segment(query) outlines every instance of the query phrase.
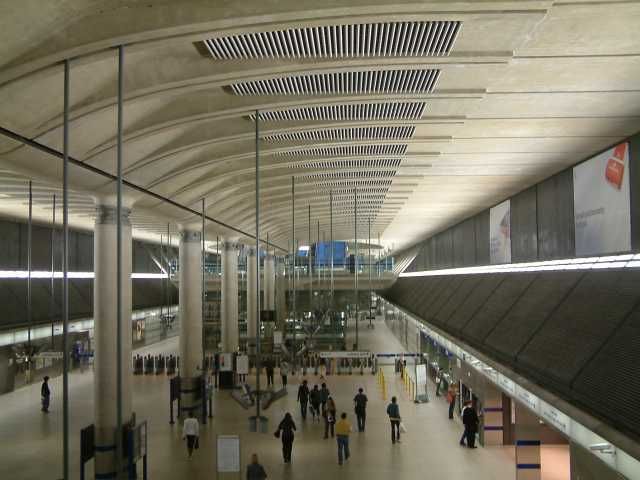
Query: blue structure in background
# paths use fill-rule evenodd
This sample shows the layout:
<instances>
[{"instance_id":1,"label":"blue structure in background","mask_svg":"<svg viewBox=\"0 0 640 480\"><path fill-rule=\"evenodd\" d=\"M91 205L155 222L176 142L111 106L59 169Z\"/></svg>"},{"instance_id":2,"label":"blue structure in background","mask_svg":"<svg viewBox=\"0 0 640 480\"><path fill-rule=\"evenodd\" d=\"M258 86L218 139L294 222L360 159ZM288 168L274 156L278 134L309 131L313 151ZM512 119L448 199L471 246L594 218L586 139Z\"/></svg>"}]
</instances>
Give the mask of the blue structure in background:
<instances>
[{"instance_id":1,"label":"blue structure in background","mask_svg":"<svg viewBox=\"0 0 640 480\"><path fill-rule=\"evenodd\" d=\"M318 242L315 246L315 266L331 266L331 242ZM345 266L347 254L347 242L339 241L333 241L333 253L334 267L338 268Z\"/></svg>"}]
</instances>

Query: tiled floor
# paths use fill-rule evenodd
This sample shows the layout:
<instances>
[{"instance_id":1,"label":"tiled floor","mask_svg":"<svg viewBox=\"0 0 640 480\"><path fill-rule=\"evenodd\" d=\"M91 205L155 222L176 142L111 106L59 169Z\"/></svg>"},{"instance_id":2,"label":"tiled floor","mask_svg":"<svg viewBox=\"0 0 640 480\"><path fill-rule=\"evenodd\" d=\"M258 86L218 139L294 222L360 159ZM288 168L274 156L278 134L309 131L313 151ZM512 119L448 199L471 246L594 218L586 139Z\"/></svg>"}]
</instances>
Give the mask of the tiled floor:
<instances>
[{"instance_id":1,"label":"tiled floor","mask_svg":"<svg viewBox=\"0 0 640 480\"><path fill-rule=\"evenodd\" d=\"M470 450L457 446L461 428L459 422L447 420L446 405L440 399L421 405L410 403L390 368L386 367L388 382L388 396L397 394L407 432L399 445L392 445L389 436L389 424L385 413L386 403L374 375L330 376L327 381L340 411L346 411L354 422L352 399L359 385L364 387L369 398L367 433L352 433L351 446L352 457L344 466L338 466L335 441L322 439L322 425L302 422L294 397L301 377L290 379L289 396L275 403L265 412L269 419L269 432L273 431L286 410L292 412L298 428L291 465L284 465L280 453L281 443L271 434L248 433L248 417L254 412L246 411L230 399L228 392L215 392L214 421L202 429L201 447L192 461L187 459L179 425L168 425L168 382L165 376L144 376L134 378L134 404L138 418L149 421L149 479L196 479L239 478L216 476L214 447L217 434L240 434L242 461L247 462L252 452L257 452L272 479L366 479L370 480L439 479L511 480L515 478L512 452L509 448L495 447ZM55 479L61 477L61 445L62 441L60 403L61 379L54 379L52 413L45 415L39 411L39 385L34 385L0 397L0 479ZM71 466L74 479L79 478L79 429L92 422L92 372L71 375ZM382 322L377 321L375 330L360 329L360 346L375 351L401 351L401 346ZM169 352L177 350L177 339L172 339L153 348L157 351ZM312 385L319 380L312 375L306 377ZM90 464L87 478L92 478Z\"/></svg>"}]
</instances>

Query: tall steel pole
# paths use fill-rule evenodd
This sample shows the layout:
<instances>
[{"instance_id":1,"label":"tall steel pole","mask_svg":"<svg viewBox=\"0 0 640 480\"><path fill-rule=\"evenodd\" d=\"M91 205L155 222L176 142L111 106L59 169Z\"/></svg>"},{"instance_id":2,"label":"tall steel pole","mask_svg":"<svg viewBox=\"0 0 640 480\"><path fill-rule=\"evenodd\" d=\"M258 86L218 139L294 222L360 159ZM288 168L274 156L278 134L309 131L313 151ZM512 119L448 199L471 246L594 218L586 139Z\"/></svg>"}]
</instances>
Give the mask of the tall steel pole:
<instances>
[{"instance_id":1,"label":"tall steel pole","mask_svg":"<svg viewBox=\"0 0 640 480\"><path fill-rule=\"evenodd\" d=\"M368 301L369 309L369 313L368 313L370 325L371 325L371 315L372 305L371 301L372 287L372 275L371 252L371 219L369 215L368 222L368 260L369 294L369 303Z\"/></svg>"},{"instance_id":2,"label":"tall steel pole","mask_svg":"<svg viewBox=\"0 0 640 480\"><path fill-rule=\"evenodd\" d=\"M122 361L122 333L123 329L122 320L122 275L123 271L122 256L122 215L123 211L122 198L123 176L122 164L123 122L123 99L124 77L124 48L121 44L118 48L118 80L117 103L117 176L116 182L117 188L117 242L116 246L117 262L116 297L117 309L116 328L117 374L117 395L116 402L117 418L116 441L116 456L117 478L122 478L122 460L124 453L123 449L122 428L123 422L122 415L123 405L122 396L123 392L122 385L123 368Z\"/></svg>"},{"instance_id":3,"label":"tall steel pole","mask_svg":"<svg viewBox=\"0 0 640 480\"><path fill-rule=\"evenodd\" d=\"M333 310L334 292L334 252L333 229L333 202L332 189L329 193L330 205L330 291L331 307Z\"/></svg>"},{"instance_id":4,"label":"tall steel pole","mask_svg":"<svg viewBox=\"0 0 640 480\"><path fill-rule=\"evenodd\" d=\"M69 265L69 243L68 210L69 205L68 192L69 139L69 114L70 92L70 70L69 60L64 60L63 139L63 243L62 265L63 269L62 302L62 322L63 326L62 341L63 365L63 480L70 480L69 467L69 394L68 369L69 364L68 345L69 299L68 269Z\"/></svg>"},{"instance_id":5,"label":"tall steel pole","mask_svg":"<svg viewBox=\"0 0 640 480\"><path fill-rule=\"evenodd\" d=\"M31 279L32 275L32 216L33 204L32 183L31 179L28 183L28 217L27 240L27 311L28 333L27 343L28 347L28 357L29 377L32 372L31 332L32 324L32 283Z\"/></svg>"},{"instance_id":6,"label":"tall steel pole","mask_svg":"<svg viewBox=\"0 0 640 480\"><path fill-rule=\"evenodd\" d=\"M56 195L53 194L52 224L50 241L51 257L51 271L50 292L51 290L50 299L51 331L51 349L53 350L55 346L54 344L55 328L55 284L54 280L55 272L55 236L56 214Z\"/></svg>"},{"instance_id":7,"label":"tall steel pole","mask_svg":"<svg viewBox=\"0 0 640 480\"><path fill-rule=\"evenodd\" d=\"M207 416L206 412L207 408L206 389L206 377L207 371L206 367L205 338L205 324L204 320L205 316L206 294L206 281L205 277L206 255L205 230L206 225L205 206L205 198L201 198L201 209L202 213L201 218L201 239L202 255L201 288L201 295L202 299L201 312L201 338L202 356L201 360L202 382L203 387L202 414L203 425L207 423Z\"/></svg>"},{"instance_id":8,"label":"tall steel pole","mask_svg":"<svg viewBox=\"0 0 640 480\"><path fill-rule=\"evenodd\" d=\"M261 311L260 300L260 171L259 166L260 162L259 141L259 123L260 115L258 110L256 110L255 121L255 181L256 213L255 217L256 231L256 310L256 324L257 322L256 336L256 427L260 421L260 409L261 405L260 392L261 349L261 320L260 315ZM267 255L268 253L268 235L267 237Z\"/></svg>"},{"instance_id":9,"label":"tall steel pole","mask_svg":"<svg viewBox=\"0 0 640 480\"><path fill-rule=\"evenodd\" d=\"M317 234L315 248L315 255L317 258L319 244L320 242L320 220L318 220L317 223ZM321 275L321 270L317 264L317 260L316 262L316 267L318 271L318 281L319 287L320 289Z\"/></svg>"},{"instance_id":10,"label":"tall steel pole","mask_svg":"<svg viewBox=\"0 0 640 480\"><path fill-rule=\"evenodd\" d=\"M294 352L293 361L293 365L295 370L295 356L296 334L296 258L297 254L295 236L295 177L292 176L292 187L291 191L292 195L292 247L293 251L292 260L293 273L292 278L292 286L293 294L292 298L293 322L293 348Z\"/></svg>"},{"instance_id":11,"label":"tall steel pole","mask_svg":"<svg viewBox=\"0 0 640 480\"><path fill-rule=\"evenodd\" d=\"M378 248L378 255L377 272L377 276L380 277L381 273L381 255L382 251L380 241L380 234L378 231L378 242L377 240Z\"/></svg>"},{"instance_id":12,"label":"tall steel pole","mask_svg":"<svg viewBox=\"0 0 640 480\"><path fill-rule=\"evenodd\" d=\"M355 317L356 335L355 348L357 351L359 342L358 331L359 298L358 285L358 244L357 213L357 186L354 189L354 232L355 250L354 267L355 273L354 278L355 300Z\"/></svg>"},{"instance_id":13,"label":"tall steel pole","mask_svg":"<svg viewBox=\"0 0 640 480\"><path fill-rule=\"evenodd\" d=\"M309 284L309 312L312 312L313 298L313 278L312 271L311 248L312 241L311 224L311 205L308 205L308 245L309 249L307 253L308 272Z\"/></svg>"}]
</instances>

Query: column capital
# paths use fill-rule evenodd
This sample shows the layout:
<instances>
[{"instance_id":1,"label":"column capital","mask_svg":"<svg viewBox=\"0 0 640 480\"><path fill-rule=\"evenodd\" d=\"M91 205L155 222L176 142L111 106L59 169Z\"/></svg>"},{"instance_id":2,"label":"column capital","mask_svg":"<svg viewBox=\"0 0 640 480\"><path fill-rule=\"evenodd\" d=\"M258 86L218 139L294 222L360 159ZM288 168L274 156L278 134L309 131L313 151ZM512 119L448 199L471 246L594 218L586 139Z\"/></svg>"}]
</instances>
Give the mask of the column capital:
<instances>
[{"instance_id":1,"label":"column capital","mask_svg":"<svg viewBox=\"0 0 640 480\"><path fill-rule=\"evenodd\" d=\"M231 241L223 241L222 244L222 250L226 252L234 250L237 251L239 250L239 245L237 242Z\"/></svg>"},{"instance_id":2,"label":"column capital","mask_svg":"<svg viewBox=\"0 0 640 480\"><path fill-rule=\"evenodd\" d=\"M117 207L109 205L96 205L96 218L95 223L98 225L113 225L117 223L118 216L117 215ZM122 225L129 226L131 225L130 220L131 209L123 207L121 213L121 221Z\"/></svg>"},{"instance_id":3,"label":"column capital","mask_svg":"<svg viewBox=\"0 0 640 480\"><path fill-rule=\"evenodd\" d=\"M202 238L201 231L195 230L189 230L185 229L180 231L180 238L181 242L185 243L200 242Z\"/></svg>"}]
</instances>

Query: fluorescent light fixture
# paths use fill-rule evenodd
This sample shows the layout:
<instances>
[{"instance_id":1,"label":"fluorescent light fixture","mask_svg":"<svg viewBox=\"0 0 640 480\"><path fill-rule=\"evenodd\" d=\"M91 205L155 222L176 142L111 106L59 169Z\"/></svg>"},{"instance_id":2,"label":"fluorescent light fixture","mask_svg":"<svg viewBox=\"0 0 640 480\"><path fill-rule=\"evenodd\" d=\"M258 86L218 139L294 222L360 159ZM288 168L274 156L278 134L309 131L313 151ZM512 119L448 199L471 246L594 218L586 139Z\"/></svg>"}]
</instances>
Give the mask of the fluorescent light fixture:
<instances>
[{"instance_id":1,"label":"fluorescent light fixture","mask_svg":"<svg viewBox=\"0 0 640 480\"><path fill-rule=\"evenodd\" d=\"M544 261L519 263L455 268L414 272L402 272L399 277L421 277L428 276L463 275L526 272L578 270L626 268L640 268L640 254L622 254L606 256L578 258Z\"/></svg>"},{"instance_id":2,"label":"fluorescent light fixture","mask_svg":"<svg viewBox=\"0 0 640 480\"><path fill-rule=\"evenodd\" d=\"M25 279L29 278L29 272L25 270L0 270L0 279ZM131 278L134 279L160 279L167 278L167 273L132 273ZM73 279L94 279L94 272L75 272L68 272L68 278ZM31 279L50 279L52 275L52 271L31 271ZM53 273L53 279L59 279L63 278L63 272L57 271Z\"/></svg>"},{"instance_id":3,"label":"fluorescent light fixture","mask_svg":"<svg viewBox=\"0 0 640 480\"><path fill-rule=\"evenodd\" d=\"M299 251L309 251L310 247L306 245L304 245L299 247Z\"/></svg>"}]
</instances>

